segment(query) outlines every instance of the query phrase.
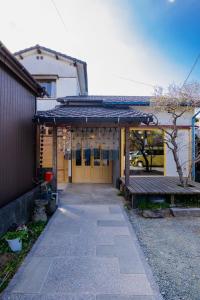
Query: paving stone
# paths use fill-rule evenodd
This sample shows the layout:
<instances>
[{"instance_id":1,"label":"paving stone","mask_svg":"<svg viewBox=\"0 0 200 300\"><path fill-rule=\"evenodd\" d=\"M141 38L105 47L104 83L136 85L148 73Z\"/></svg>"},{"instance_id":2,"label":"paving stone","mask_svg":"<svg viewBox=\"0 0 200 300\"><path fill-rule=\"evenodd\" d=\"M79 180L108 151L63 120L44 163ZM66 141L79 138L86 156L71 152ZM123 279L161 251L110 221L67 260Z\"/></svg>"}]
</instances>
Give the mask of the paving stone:
<instances>
[{"instance_id":1,"label":"paving stone","mask_svg":"<svg viewBox=\"0 0 200 300\"><path fill-rule=\"evenodd\" d=\"M153 296L139 296L123 295L107 295L109 294L105 295L106 294L102 295L98 295L96 296L96 300L155 300L157 299Z\"/></svg>"},{"instance_id":2,"label":"paving stone","mask_svg":"<svg viewBox=\"0 0 200 300\"><path fill-rule=\"evenodd\" d=\"M112 214L121 214L122 212L121 208L118 206L110 206L109 208L109 212Z\"/></svg>"},{"instance_id":3,"label":"paving stone","mask_svg":"<svg viewBox=\"0 0 200 300\"><path fill-rule=\"evenodd\" d=\"M13 288L12 287L12 292L25 293L37 293L41 288L45 277L49 269L52 262L52 258L42 257L32 257L29 263L18 271L18 272L15 279L15 284Z\"/></svg>"},{"instance_id":4,"label":"paving stone","mask_svg":"<svg viewBox=\"0 0 200 300\"><path fill-rule=\"evenodd\" d=\"M33 300L110 300L155 300L149 295L153 295L149 282L145 274L144 268L139 253L135 235L130 231L127 218L123 213L119 205L120 199L117 195L116 190L107 185L88 186L87 188L83 185L72 185L66 193L70 197L70 201L62 195L61 208L54 214L47 227L36 243L28 256L27 260L19 270L7 288L4 300L24 300L28 299ZM74 206L73 201L79 203ZM101 196L97 196L98 192Z\"/></svg>"},{"instance_id":5,"label":"paving stone","mask_svg":"<svg viewBox=\"0 0 200 300\"><path fill-rule=\"evenodd\" d=\"M118 270L118 263L117 259L113 258L106 259L104 258L80 257L69 257L64 260L62 259L55 259L53 263L47 276L46 280L42 289L42 293L49 293L53 292L62 293L79 293L79 294L83 292L88 293L100 293L105 292L107 293L120 292Z\"/></svg>"},{"instance_id":6,"label":"paving stone","mask_svg":"<svg viewBox=\"0 0 200 300\"><path fill-rule=\"evenodd\" d=\"M122 235L127 235L131 236L129 229L130 228L123 226L125 227L110 227L98 226L96 230L96 233L100 235L101 234L105 234L112 235L114 239L115 236Z\"/></svg>"},{"instance_id":7,"label":"paving stone","mask_svg":"<svg viewBox=\"0 0 200 300\"><path fill-rule=\"evenodd\" d=\"M97 245L96 250L96 255L100 257L114 257L118 256L116 254L116 250L114 245Z\"/></svg>"},{"instance_id":8,"label":"paving stone","mask_svg":"<svg viewBox=\"0 0 200 300\"><path fill-rule=\"evenodd\" d=\"M134 257L134 253L131 257L122 257L122 256L117 259L119 259L119 263L120 273L123 274L145 274L145 270L143 264L138 256L139 255L135 256Z\"/></svg>"},{"instance_id":9,"label":"paving stone","mask_svg":"<svg viewBox=\"0 0 200 300\"><path fill-rule=\"evenodd\" d=\"M63 300L96 300L96 299L95 295L81 294L83 295L67 294L51 294L53 295L45 294L39 294L41 295L37 295L33 296L31 300Z\"/></svg>"},{"instance_id":10,"label":"paving stone","mask_svg":"<svg viewBox=\"0 0 200 300\"><path fill-rule=\"evenodd\" d=\"M120 277L120 282L121 294L135 295L140 296L138 295L145 296L153 296L154 294L154 293L150 285L149 281L146 276L147 275L141 274L122 274Z\"/></svg>"},{"instance_id":11,"label":"paving stone","mask_svg":"<svg viewBox=\"0 0 200 300\"><path fill-rule=\"evenodd\" d=\"M84 236L74 236L71 240L71 247L70 245L69 251L71 256L95 256L96 248L96 244L94 239L92 239L89 235L88 237Z\"/></svg>"},{"instance_id":12,"label":"paving stone","mask_svg":"<svg viewBox=\"0 0 200 300\"><path fill-rule=\"evenodd\" d=\"M98 220L97 223L98 226L109 227L122 227L126 226L125 227L127 226L126 222L119 220Z\"/></svg>"},{"instance_id":13,"label":"paving stone","mask_svg":"<svg viewBox=\"0 0 200 300\"><path fill-rule=\"evenodd\" d=\"M63 257L67 255L70 255L70 247L69 247L65 245L53 245L49 243L48 245L40 244L40 247L35 248L33 254L34 256L45 257Z\"/></svg>"},{"instance_id":14,"label":"paving stone","mask_svg":"<svg viewBox=\"0 0 200 300\"><path fill-rule=\"evenodd\" d=\"M27 294L15 293L17 294L4 293L1 297L0 299L5 300L32 300L32 294Z\"/></svg>"},{"instance_id":15,"label":"paving stone","mask_svg":"<svg viewBox=\"0 0 200 300\"><path fill-rule=\"evenodd\" d=\"M19 293L15 294L6 294L0 299L5 300L59 300L96 300L96 299L95 295L81 294L82 295L68 294L24 294Z\"/></svg>"},{"instance_id":16,"label":"paving stone","mask_svg":"<svg viewBox=\"0 0 200 300\"><path fill-rule=\"evenodd\" d=\"M80 232L80 227L77 223L73 222L71 222L63 220L57 220L51 224L49 228L49 231L50 229L52 234L53 234L57 232L58 232L58 227L60 231L72 234L79 234Z\"/></svg>"}]
</instances>

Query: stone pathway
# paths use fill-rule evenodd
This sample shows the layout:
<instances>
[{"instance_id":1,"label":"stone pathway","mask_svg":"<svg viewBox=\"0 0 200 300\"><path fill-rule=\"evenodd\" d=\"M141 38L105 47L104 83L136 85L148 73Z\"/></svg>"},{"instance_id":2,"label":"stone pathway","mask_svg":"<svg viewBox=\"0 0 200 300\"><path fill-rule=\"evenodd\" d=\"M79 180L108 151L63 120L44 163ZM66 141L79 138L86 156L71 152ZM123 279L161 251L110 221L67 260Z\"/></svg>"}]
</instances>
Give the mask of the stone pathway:
<instances>
[{"instance_id":1,"label":"stone pathway","mask_svg":"<svg viewBox=\"0 0 200 300\"><path fill-rule=\"evenodd\" d=\"M48 224L45 230L34 246L21 267L10 283L3 295L2 299L15 299L53 300L55 299L66 300L149 300L162 299L155 284L150 270L145 261L132 228L124 211L119 196L117 196L117 190L108 185L70 185L67 189L61 196L60 206Z\"/></svg>"}]
</instances>

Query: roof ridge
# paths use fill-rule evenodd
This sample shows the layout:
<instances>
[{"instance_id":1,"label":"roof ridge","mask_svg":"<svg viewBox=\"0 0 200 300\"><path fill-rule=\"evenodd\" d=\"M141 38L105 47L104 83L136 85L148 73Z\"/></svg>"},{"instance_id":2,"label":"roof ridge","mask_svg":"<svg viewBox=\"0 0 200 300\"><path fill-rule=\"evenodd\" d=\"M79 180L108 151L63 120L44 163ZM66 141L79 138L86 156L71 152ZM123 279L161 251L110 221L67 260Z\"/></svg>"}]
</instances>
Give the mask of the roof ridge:
<instances>
[{"instance_id":1,"label":"roof ridge","mask_svg":"<svg viewBox=\"0 0 200 300\"><path fill-rule=\"evenodd\" d=\"M22 54L39 48L40 49L47 52L57 55L61 56L65 58L73 61L76 62L83 64L86 64L86 62L71 56L65 54L57 51L38 44L37 44L34 46L28 47L13 53L14 56Z\"/></svg>"}]
</instances>

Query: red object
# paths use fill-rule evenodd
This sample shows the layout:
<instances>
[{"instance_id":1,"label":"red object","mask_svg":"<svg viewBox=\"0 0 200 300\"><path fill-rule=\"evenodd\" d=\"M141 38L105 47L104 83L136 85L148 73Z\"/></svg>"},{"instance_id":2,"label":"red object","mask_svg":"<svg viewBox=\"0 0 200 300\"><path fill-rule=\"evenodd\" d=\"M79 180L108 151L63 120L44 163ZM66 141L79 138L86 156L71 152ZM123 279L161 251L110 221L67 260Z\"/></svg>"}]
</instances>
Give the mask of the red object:
<instances>
[{"instance_id":1,"label":"red object","mask_svg":"<svg viewBox=\"0 0 200 300\"><path fill-rule=\"evenodd\" d=\"M49 171L47 172L45 172L44 176L44 180L48 182L50 182L53 178L53 173Z\"/></svg>"}]
</instances>

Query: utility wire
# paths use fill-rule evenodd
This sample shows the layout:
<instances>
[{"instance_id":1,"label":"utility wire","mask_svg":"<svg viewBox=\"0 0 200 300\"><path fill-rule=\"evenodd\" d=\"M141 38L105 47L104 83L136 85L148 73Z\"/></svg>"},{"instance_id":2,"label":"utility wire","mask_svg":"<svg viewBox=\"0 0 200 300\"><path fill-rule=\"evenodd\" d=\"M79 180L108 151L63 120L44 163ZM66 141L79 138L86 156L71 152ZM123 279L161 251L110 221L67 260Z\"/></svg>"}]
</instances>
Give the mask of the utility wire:
<instances>
[{"instance_id":1,"label":"utility wire","mask_svg":"<svg viewBox=\"0 0 200 300\"><path fill-rule=\"evenodd\" d=\"M200 53L199 53L194 62L186 78L183 83L182 88L184 87L184 86L187 82L189 78L197 64L200 58Z\"/></svg>"},{"instance_id":2,"label":"utility wire","mask_svg":"<svg viewBox=\"0 0 200 300\"><path fill-rule=\"evenodd\" d=\"M63 18L61 14L54 1L55 0L51 0L52 3L57 13L59 18L60 18L60 20L62 23L66 32L68 33L68 30Z\"/></svg>"},{"instance_id":3,"label":"utility wire","mask_svg":"<svg viewBox=\"0 0 200 300\"><path fill-rule=\"evenodd\" d=\"M140 81L139 81L129 78L124 77L116 75L114 76L117 77L123 80L131 81L132 82L143 85L148 86L155 88L156 85L150 84L151 83L147 83Z\"/></svg>"}]
</instances>

